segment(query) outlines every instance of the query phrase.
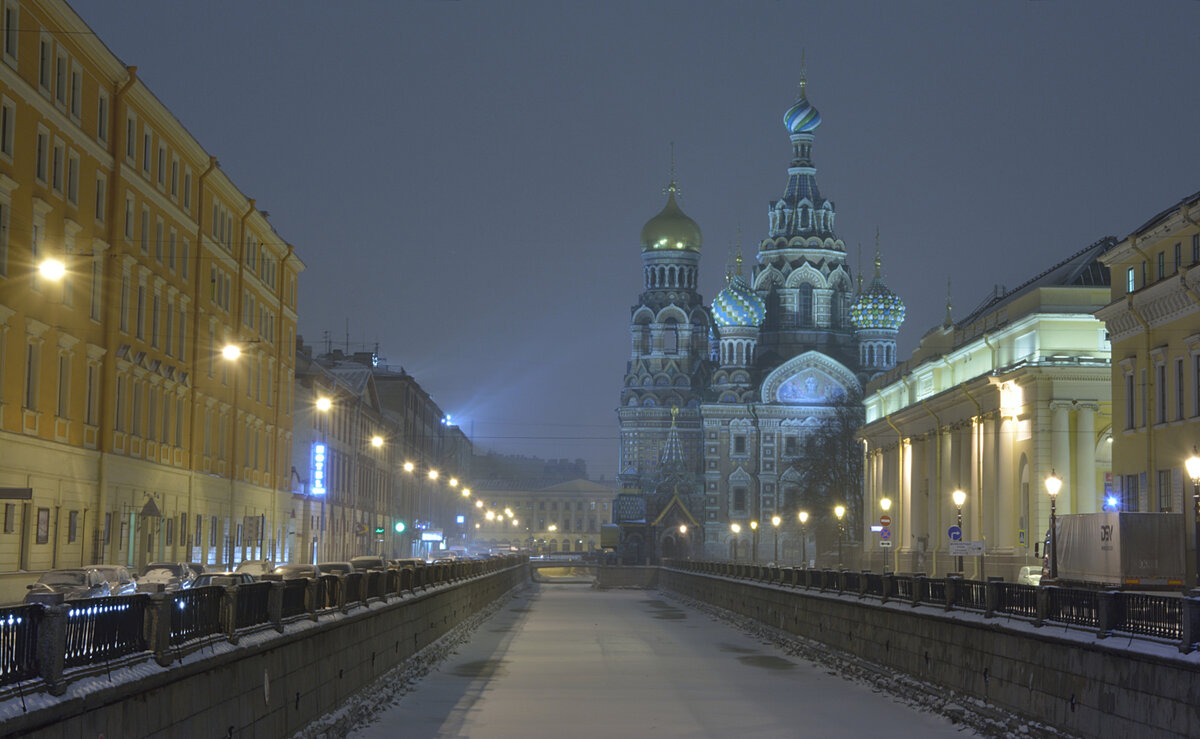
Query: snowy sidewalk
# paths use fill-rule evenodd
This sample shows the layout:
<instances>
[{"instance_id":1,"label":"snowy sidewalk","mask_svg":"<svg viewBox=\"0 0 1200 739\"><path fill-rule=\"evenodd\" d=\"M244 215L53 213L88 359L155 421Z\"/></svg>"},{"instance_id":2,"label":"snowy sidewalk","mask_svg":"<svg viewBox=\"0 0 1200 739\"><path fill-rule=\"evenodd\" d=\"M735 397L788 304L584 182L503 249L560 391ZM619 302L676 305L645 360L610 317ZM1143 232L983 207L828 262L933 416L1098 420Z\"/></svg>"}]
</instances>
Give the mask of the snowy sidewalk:
<instances>
[{"instance_id":1,"label":"snowy sidewalk","mask_svg":"<svg viewBox=\"0 0 1200 739\"><path fill-rule=\"evenodd\" d=\"M969 736L973 733L936 715L917 711L861 684L848 681L742 633L704 613L664 598L654 591L624 590L596 591L585 585L533 585L483 624L452 656L353 736L363 739L445 737L497 738L678 737L934 737Z\"/></svg>"}]
</instances>

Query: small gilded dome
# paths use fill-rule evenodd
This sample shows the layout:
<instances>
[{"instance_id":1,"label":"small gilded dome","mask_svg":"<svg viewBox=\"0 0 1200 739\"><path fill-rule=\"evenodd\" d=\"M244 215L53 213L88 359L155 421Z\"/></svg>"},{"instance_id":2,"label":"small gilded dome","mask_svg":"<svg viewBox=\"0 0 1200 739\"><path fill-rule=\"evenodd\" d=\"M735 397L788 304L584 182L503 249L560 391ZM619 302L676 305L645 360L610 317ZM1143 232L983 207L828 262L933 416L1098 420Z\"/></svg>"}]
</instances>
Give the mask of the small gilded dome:
<instances>
[{"instance_id":1,"label":"small gilded dome","mask_svg":"<svg viewBox=\"0 0 1200 739\"><path fill-rule=\"evenodd\" d=\"M859 295L850 308L850 320L857 329L880 329L897 331L905 319L905 306L902 300L885 285L880 274L880 259L876 257L876 270L874 279L868 289Z\"/></svg>"},{"instance_id":2,"label":"small gilded dome","mask_svg":"<svg viewBox=\"0 0 1200 739\"><path fill-rule=\"evenodd\" d=\"M682 212L675 199L676 187L673 181L668 188L669 199L662 211L648 221L642 229L641 238L643 251L662 250L684 250L696 252L700 251L702 240L700 228L695 221Z\"/></svg>"},{"instance_id":3,"label":"small gilded dome","mask_svg":"<svg viewBox=\"0 0 1200 739\"><path fill-rule=\"evenodd\" d=\"M802 87L801 95L784 114L783 119L785 126L791 134L804 133L811 133L821 124L821 118L819 112L807 99Z\"/></svg>"},{"instance_id":4,"label":"small gilded dome","mask_svg":"<svg viewBox=\"0 0 1200 739\"><path fill-rule=\"evenodd\" d=\"M734 276L726 287L718 293L712 304L713 321L720 326L761 327L765 317L765 304L753 291L742 276L739 274Z\"/></svg>"}]
</instances>

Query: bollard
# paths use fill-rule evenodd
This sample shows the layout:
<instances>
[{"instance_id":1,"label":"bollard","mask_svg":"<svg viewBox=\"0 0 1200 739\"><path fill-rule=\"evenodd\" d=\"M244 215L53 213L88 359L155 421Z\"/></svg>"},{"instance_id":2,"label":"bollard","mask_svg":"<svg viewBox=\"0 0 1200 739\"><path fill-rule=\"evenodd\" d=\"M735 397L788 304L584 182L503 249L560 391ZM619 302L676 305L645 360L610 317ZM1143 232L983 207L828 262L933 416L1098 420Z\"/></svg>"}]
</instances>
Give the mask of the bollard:
<instances>
[{"instance_id":1,"label":"bollard","mask_svg":"<svg viewBox=\"0 0 1200 739\"><path fill-rule=\"evenodd\" d=\"M45 683L51 695L60 696L66 692L67 685L63 677L65 665L67 615L70 609L64 604L44 606L42 619L38 627L37 656L39 675Z\"/></svg>"},{"instance_id":2,"label":"bollard","mask_svg":"<svg viewBox=\"0 0 1200 739\"><path fill-rule=\"evenodd\" d=\"M170 626L171 610L174 600L173 595L163 592L157 592L149 595L147 626L148 644L150 651L154 654L155 660L160 666L167 667L172 663Z\"/></svg>"}]
</instances>

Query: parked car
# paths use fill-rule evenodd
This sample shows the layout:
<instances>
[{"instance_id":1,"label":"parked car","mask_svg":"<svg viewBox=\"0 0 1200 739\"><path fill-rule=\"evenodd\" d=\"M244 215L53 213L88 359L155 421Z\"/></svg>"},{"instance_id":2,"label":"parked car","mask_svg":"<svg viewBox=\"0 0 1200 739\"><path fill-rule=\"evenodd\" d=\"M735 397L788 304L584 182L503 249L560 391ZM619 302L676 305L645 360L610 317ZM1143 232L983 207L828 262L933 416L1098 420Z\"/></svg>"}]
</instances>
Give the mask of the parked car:
<instances>
[{"instance_id":1,"label":"parked car","mask_svg":"<svg viewBox=\"0 0 1200 739\"><path fill-rule=\"evenodd\" d=\"M224 572L207 572L198 576L192 584L192 588L212 586L220 586L225 587L235 585L240 585L249 584L257 581L254 575L247 572L236 572L226 571Z\"/></svg>"},{"instance_id":2,"label":"parked car","mask_svg":"<svg viewBox=\"0 0 1200 739\"><path fill-rule=\"evenodd\" d=\"M286 580L306 578L317 579L321 574L316 565L297 563L290 564L282 564L276 567L269 578Z\"/></svg>"},{"instance_id":3,"label":"parked car","mask_svg":"<svg viewBox=\"0 0 1200 739\"><path fill-rule=\"evenodd\" d=\"M148 564L141 575L137 578L139 590L158 590L161 585L163 590L170 592L190 588L195 575L188 563L178 562L157 562Z\"/></svg>"},{"instance_id":4,"label":"parked car","mask_svg":"<svg viewBox=\"0 0 1200 739\"><path fill-rule=\"evenodd\" d=\"M28 592L24 599L24 603L59 603L65 600L74 600L110 596L110 585L102 572L95 568L72 568L49 571L43 574L36 583L27 586Z\"/></svg>"},{"instance_id":5,"label":"parked car","mask_svg":"<svg viewBox=\"0 0 1200 739\"><path fill-rule=\"evenodd\" d=\"M138 585L132 574L126 567L117 565L95 565L94 568L102 573L109 584L111 595L125 595L137 592Z\"/></svg>"},{"instance_id":6,"label":"parked car","mask_svg":"<svg viewBox=\"0 0 1200 739\"><path fill-rule=\"evenodd\" d=\"M354 565L349 562L327 562L323 563L318 563L316 566L322 574L333 574L344 575L353 573L357 571Z\"/></svg>"},{"instance_id":7,"label":"parked car","mask_svg":"<svg viewBox=\"0 0 1200 739\"><path fill-rule=\"evenodd\" d=\"M422 567L427 564L423 558L415 557L389 560L389 566L397 568L409 568Z\"/></svg>"},{"instance_id":8,"label":"parked car","mask_svg":"<svg viewBox=\"0 0 1200 739\"><path fill-rule=\"evenodd\" d=\"M239 563L234 569L235 572L242 573L247 573L257 578L273 572L275 568L275 564L268 560L246 560Z\"/></svg>"},{"instance_id":9,"label":"parked car","mask_svg":"<svg viewBox=\"0 0 1200 739\"><path fill-rule=\"evenodd\" d=\"M202 563L190 562L186 564L192 572L193 578L197 577L207 571L207 567Z\"/></svg>"},{"instance_id":10,"label":"parked car","mask_svg":"<svg viewBox=\"0 0 1200 739\"><path fill-rule=\"evenodd\" d=\"M379 570L383 570L388 566L382 557L371 555L353 557L350 561L356 571Z\"/></svg>"},{"instance_id":11,"label":"parked car","mask_svg":"<svg viewBox=\"0 0 1200 739\"><path fill-rule=\"evenodd\" d=\"M1017 584L1023 584L1036 586L1040 585L1040 581L1042 577L1042 567L1040 566L1024 566L1020 568L1017 580Z\"/></svg>"}]
</instances>

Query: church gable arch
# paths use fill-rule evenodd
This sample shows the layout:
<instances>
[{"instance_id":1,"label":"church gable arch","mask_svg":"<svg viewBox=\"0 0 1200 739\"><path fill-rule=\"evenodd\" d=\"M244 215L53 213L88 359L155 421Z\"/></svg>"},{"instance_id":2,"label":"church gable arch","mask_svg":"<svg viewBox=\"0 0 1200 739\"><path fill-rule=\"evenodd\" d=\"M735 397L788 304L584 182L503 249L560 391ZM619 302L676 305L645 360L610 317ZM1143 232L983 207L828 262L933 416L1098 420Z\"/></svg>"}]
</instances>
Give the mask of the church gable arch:
<instances>
[{"instance_id":1,"label":"church gable arch","mask_svg":"<svg viewBox=\"0 0 1200 739\"><path fill-rule=\"evenodd\" d=\"M786 287L795 288L802 284L809 284L816 288L825 288L829 285L824 275L810 264L806 263L792 271L787 277Z\"/></svg>"},{"instance_id":2,"label":"church gable arch","mask_svg":"<svg viewBox=\"0 0 1200 739\"><path fill-rule=\"evenodd\" d=\"M816 351L809 351L792 358L775 369L762 383L761 400L766 403L780 403L796 405L830 405L846 394L861 392L861 388L853 372L835 359Z\"/></svg>"}]
</instances>

